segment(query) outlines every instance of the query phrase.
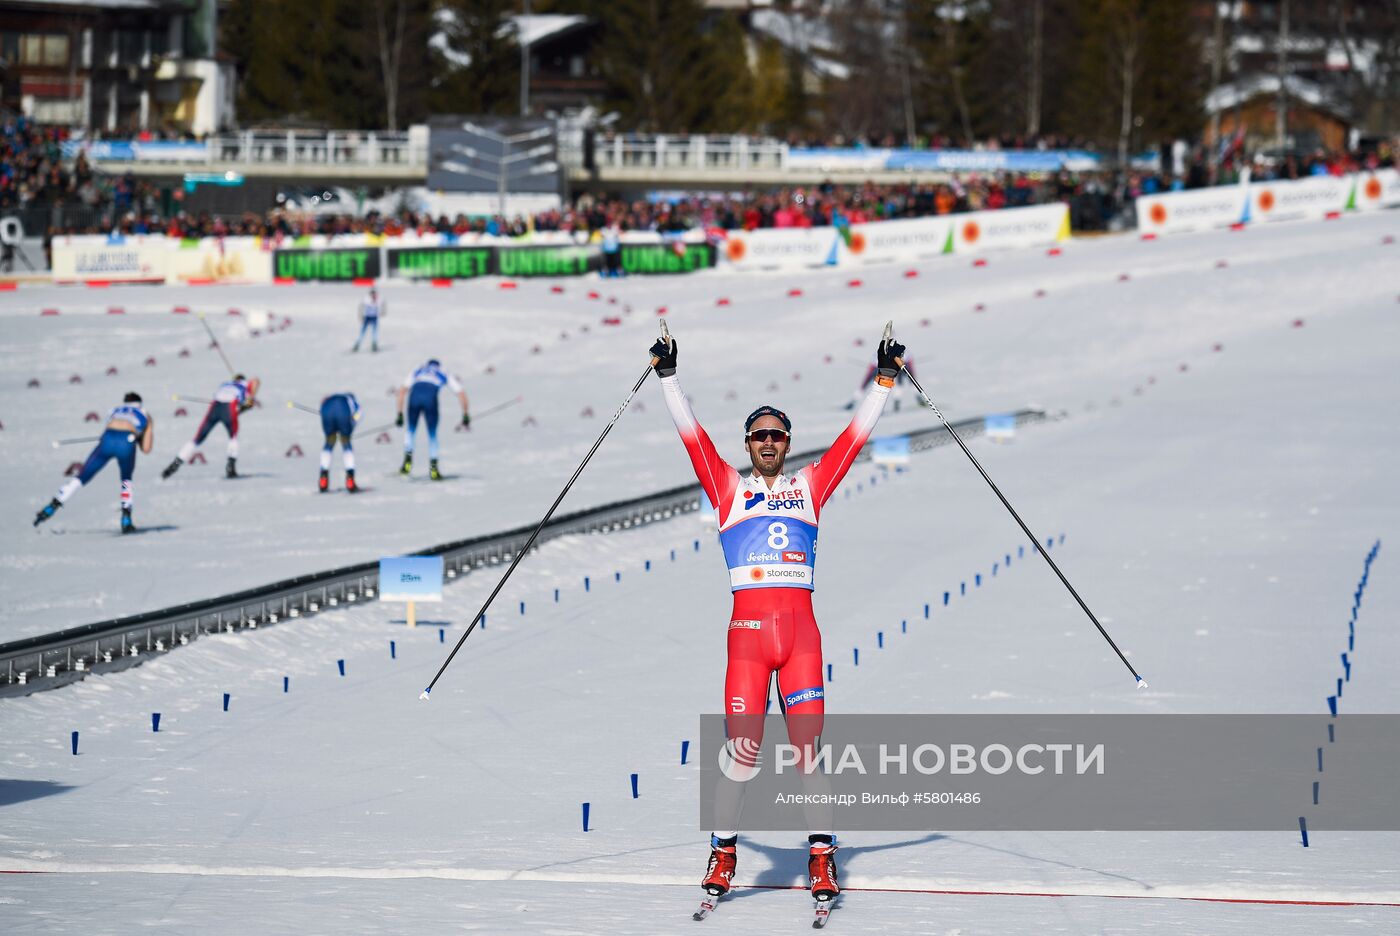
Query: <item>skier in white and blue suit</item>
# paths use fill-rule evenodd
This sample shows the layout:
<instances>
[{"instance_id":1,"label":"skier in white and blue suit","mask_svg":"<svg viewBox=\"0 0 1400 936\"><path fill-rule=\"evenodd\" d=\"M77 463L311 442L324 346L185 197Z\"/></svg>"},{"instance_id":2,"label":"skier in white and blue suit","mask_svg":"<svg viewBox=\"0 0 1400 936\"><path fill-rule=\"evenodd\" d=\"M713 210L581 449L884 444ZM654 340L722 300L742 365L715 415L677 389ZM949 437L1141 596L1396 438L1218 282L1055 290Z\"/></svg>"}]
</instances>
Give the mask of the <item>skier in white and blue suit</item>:
<instances>
[{"instance_id":1,"label":"skier in white and blue suit","mask_svg":"<svg viewBox=\"0 0 1400 936\"><path fill-rule=\"evenodd\" d=\"M398 391L396 426L405 427L404 458L400 473L406 475L411 473L416 428L420 417L425 421L429 439L430 477L434 482L442 479L438 466L439 446L437 436L439 393L445 385L457 395L462 411L462 425L469 428L470 420L467 396L457 378L443 370L438 359L431 359L406 377ZM407 422L405 426L405 401L407 401Z\"/></svg>"},{"instance_id":2,"label":"skier in white and blue suit","mask_svg":"<svg viewBox=\"0 0 1400 936\"><path fill-rule=\"evenodd\" d=\"M153 446L153 419L143 410L141 397L135 391L125 394L123 403L110 412L104 431L77 476L66 481L52 500L38 512L33 523L36 527L51 518L75 492L99 473L110 460L117 460L121 481L120 506L121 510L120 529L123 534L137 532L132 521L133 479L137 450L148 454Z\"/></svg>"}]
</instances>

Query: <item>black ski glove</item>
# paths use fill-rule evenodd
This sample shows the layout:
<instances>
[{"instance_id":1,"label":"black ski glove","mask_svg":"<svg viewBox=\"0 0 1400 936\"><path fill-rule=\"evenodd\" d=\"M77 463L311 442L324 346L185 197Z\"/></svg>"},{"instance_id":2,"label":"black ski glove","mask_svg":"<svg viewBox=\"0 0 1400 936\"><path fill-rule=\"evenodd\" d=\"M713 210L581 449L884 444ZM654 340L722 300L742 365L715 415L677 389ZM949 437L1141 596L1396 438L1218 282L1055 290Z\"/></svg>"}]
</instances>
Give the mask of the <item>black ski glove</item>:
<instances>
[{"instance_id":1,"label":"black ski glove","mask_svg":"<svg viewBox=\"0 0 1400 936\"><path fill-rule=\"evenodd\" d=\"M887 341L881 342L877 350L877 365L882 376L893 378L899 373L900 365L895 359L903 360L906 350L904 346L892 338Z\"/></svg>"},{"instance_id":2,"label":"black ski glove","mask_svg":"<svg viewBox=\"0 0 1400 936\"><path fill-rule=\"evenodd\" d=\"M464 412L462 416L462 425L466 428L470 429L471 419L469 413Z\"/></svg>"},{"instance_id":3,"label":"black ski glove","mask_svg":"<svg viewBox=\"0 0 1400 936\"><path fill-rule=\"evenodd\" d=\"M673 337L668 344L665 339L658 339L649 350L651 356L657 359L654 367L660 377L667 377L674 375L677 369L678 346L676 341Z\"/></svg>"},{"instance_id":4,"label":"black ski glove","mask_svg":"<svg viewBox=\"0 0 1400 936\"><path fill-rule=\"evenodd\" d=\"M403 412L398 412L396 416L395 425L397 427L403 427L405 423L405 418Z\"/></svg>"}]
</instances>

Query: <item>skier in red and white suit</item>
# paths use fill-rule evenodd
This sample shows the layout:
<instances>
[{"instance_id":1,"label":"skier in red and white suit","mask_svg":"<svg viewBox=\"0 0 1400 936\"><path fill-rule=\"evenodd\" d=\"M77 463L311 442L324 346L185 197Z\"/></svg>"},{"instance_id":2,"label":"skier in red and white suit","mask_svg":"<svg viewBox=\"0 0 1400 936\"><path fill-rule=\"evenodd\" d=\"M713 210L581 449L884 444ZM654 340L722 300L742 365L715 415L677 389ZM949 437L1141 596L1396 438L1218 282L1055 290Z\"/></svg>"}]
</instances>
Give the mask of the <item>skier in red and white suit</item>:
<instances>
[{"instance_id":1,"label":"skier in red and white suit","mask_svg":"<svg viewBox=\"0 0 1400 936\"><path fill-rule=\"evenodd\" d=\"M849 424L823 456L790 477L782 472L791 441L791 423L786 414L768 405L756 409L745 421L745 443L753 471L744 475L726 462L696 418L676 378L676 341L661 339L651 348L668 407L704 491L714 506L734 599L728 630L728 661L724 693L730 749L740 772L751 767L761 740L770 679L775 672L790 743L812 756L824 713L822 638L811 607L819 515L874 430L904 354L904 347L893 341L881 342L878 351L878 374ZM813 897L828 901L839 893L834 862L835 842L831 832L812 833L809 866ZM712 834L710 865L701 886L716 897L728 891L735 868L737 832L729 830Z\"/></svg>"}]
</instances>

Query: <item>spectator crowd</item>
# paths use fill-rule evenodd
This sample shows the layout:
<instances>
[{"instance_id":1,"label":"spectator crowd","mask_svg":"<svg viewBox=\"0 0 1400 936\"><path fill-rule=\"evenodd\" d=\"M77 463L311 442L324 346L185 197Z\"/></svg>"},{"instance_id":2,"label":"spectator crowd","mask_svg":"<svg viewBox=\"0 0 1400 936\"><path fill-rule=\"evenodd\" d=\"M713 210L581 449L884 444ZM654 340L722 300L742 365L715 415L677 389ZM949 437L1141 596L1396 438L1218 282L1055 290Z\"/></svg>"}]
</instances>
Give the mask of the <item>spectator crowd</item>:
<instances>
[{"instance_id":1,"label":"spectator crowd","mask_svg":"<svg viewBox=\"0 0 1400 936\"><path fill-rule=\"evenodd\" d=\"M775 189L683 194L630 199L599 191L584 192L571 204L525 217L437 215L411 210L358 214L304 211L284 205L261 212L230 214L188 210L182 192L163 191L129 172L119 175L95 172L82 151L72 161L63 158L64 129L34 126L23 118L9 118L0 127L0 215L44 209L45 249L55 235L75 233L162 233L174 237L254 235L279 240L306 235L377 234L391 236L411 232L462 237L477 234L519 236L531 231L560 231L586 236L609 227L674 233L692 229L745 230L867 223L1059 202L1069 204L1072 228L1078 231L1112 230L1130 226L1134 199L1167 190L1236 182L1247 164L1256 178L1290 178L1396 165L1396 152L1389 143L1367 154L1332 153L1286 154L1281 158L1247 157L1237 148L1229 148L1212 174L1206 151L1199 146L1171 175L1155 170L1030 173L974 172L956 174L942 182L791 185ZM1023 140L988 142L988 147L1023 144ZM1050 140L1061 147L1074 141Z\"/></svg>"}]
</instances>

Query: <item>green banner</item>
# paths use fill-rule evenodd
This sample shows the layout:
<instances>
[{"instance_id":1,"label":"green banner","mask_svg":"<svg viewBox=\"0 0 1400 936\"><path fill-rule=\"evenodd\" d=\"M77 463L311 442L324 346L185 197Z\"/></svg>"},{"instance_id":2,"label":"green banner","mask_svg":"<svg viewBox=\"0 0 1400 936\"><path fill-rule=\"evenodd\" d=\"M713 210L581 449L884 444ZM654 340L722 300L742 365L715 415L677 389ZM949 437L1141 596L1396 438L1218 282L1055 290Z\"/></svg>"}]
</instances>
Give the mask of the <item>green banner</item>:
<instances>
[{"instance_id":1,"label":"green banner","mask_svg":"<svg viewBox=\"0 0 1400 936\"><path fill-rule=\"evenodd\" d=\"M389 276L413 279L468 279L492 274L493 247L473 247L391 248L387 250Z\"/></svg>"},{"instance_id":2,"label":"green banner","mask_svg":"<svg viewBox=\"0 0 1400 936\"><path fill-rule=\"evenodd\" d=\"M356 279L374 279L380 276L380 251L378 247L356 248L298 249L276 250L274 256L274 278L302 281L348 281Z\"/></svg>"},{"instance_id":3,"label":"green banner","mask_svg":"<svg viewBox=\"0 0 1400 936\"><path fill-rule=\"evenodd\" d=\"M621 267L626 274L677 274L712 268L715 264L716 250L711 244L624 244L621 248ZM678 252L677 246L684 248Z\"/></svg>"},{"instance_id":4,"label":"green banner","mask_svg":"<svg viewBox=\"0 0 1400 936\"><path fill-rule=\"evenodd\" d=\"M572 246L541 246L537 247L504 247L496 249L496 271L499 275L511 277L554 276L572 276L585 274L590 268L590 257L596 258L596 252L586 247ZM596 269L596 259L592 265Z\"/></svg>"}]
</instances>

